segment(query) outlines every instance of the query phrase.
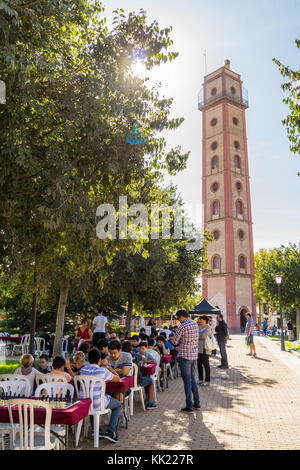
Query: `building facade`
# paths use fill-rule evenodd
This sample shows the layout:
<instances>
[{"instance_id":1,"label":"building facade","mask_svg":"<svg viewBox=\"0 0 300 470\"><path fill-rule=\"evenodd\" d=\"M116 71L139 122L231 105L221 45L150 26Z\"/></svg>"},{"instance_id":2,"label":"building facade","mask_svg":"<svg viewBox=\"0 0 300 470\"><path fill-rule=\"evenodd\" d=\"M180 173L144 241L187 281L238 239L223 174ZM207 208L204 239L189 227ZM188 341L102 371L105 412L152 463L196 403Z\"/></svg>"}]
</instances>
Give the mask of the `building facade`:
<instances>
[{"instance_id":1,"label":"building facade","mask_svg":"<svg viewBox=\"0 0 300 470\"><path fill-rule=\"evenodd\" d=\"M230 62L226 59L224 66L204 77L203 87L199 94L198 108L202 113L202 193L204 229L209 230L214 236L214 241L209 244L209 257L211 273L203 276L203 296L212 304L219 307L231 331L243 331L246 312L250 312L256 318L256 306L253 286L254 280L254 257L247 143L245 115L245 111L248 107L248 96L239 75L230 69Z\"/></svg>"}]
</instances>

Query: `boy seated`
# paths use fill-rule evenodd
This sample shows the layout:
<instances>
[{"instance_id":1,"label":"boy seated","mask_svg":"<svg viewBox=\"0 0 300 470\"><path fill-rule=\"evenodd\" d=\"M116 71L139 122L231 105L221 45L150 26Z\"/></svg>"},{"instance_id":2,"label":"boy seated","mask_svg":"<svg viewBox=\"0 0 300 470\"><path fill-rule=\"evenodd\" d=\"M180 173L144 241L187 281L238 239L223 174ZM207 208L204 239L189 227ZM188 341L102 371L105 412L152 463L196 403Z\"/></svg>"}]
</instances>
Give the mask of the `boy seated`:
<instances>
[{"instance_id":1,"label":"boy seated","mask_svg":"<svg viewBox=\"0 0 300 470\"><path fill-rule=\"evenodd\" d=\"M165 332L161 332L161 336L164 336L165 340L164 345L167 351L168 349L170 352L172 348L173 350L173 345L171 343L169 339L170 339L171 334L170 332L169 338L168 340Z\"/></svg>"},{"instance_id":2,"label":"boy seated","mask_svg":"<svg viewBox=\"0 0 300 470\"><path fill-rule=\"evenodd\" d=\"M137 364L138 368L138 374L137 381L139 385L145 388L146 395L147 397L147 401L145 405L146 409L149 410L157 408L157 404L153 402L154 394L154 389L155 383L152 378L147 376L143 376L140 368L143 362L150 363L156 363L152 355L147 352L147 343L142 342L140 345L140 353L136 353L134 359L135 364Z\"/></svg>"},{"instance_id":3,"label":"boy seated","mask_svg":"<svg viewBox=\"0 0 300 470\"><path fill-rule=\"evenodd\" d=\"M98 349L94 348L89 351L88 355L89 365L82 366L81 375L88 375L98 377L102 379L106 382L110 381L115 382L119 382L120 378L116 372L109 367L107 368L102 365L100 353ZM104 407L111 409L111 414L108 428L105 434L100 431L99 437L107 439L114 443L118 443L117 429L121 412L121 403L108 395L105 395L104 400ZM93 396L93 406L95 410L100 409L101 404L100 399L102 390L100 381L95 384ZM93 423L93 417L91 416L92 425Z\"/></svg>"},{"instance_id":4,"label":"boy seated","mask_svg":"<svg viewBox=\"0 0 300 470\"><path fill-rule=\"evenodd\" d=\"M43 354L39 356L39 367L36 369L42 374L46 374L51 372L51 368L48 361L48 356L45 354Z\"/></svg>"},{"instance_id":5,"label":"boy seated","mask_svg":"<svg viewBox=\"0 0 300 470\"><path fill-rule=\"evenodd\" d=\"M133 335L130 339L130 341L132 345L132 352L134 353L138 353L139 351L139 347L140 339L138 335Z\"/></svg>"},{"instance_id":6,"label":"boy seated","mask_svg":"<svg viewBox=\"0 0 300 470\"><path fill-rule=\"evenodd\" d=\"M132 359L132 355L128 352L124 352L121 350L122 346L119 341L111 341L108 346L109 354L106 358L109 364L119 375L124 377L132 375L133 371Z\"/></svg>"},{"instance_id":7,"label":"boy seated","mask_svg":"<svg viewBox=\"0 0 300 470\"><path fill-rule=\"evenodd\" d=\"M167 351L165 345L165 337L163 335L159 335L157 338L157 347L161 355L167 355Z\"/></svg>"},{"instance_id":8,"label":"boy seated","mask_svg":"<svg viewBox=\"0 0 300 470\"><path fill-rule=\"evenodd\" d=\"M106 358L107 357L109 353L108 347L108 343L105 339L101 338L97 343L97 349L100 351L101 357L102 360Z\"/></svg>"},{"instance_id":9,"label":"boy seated","mask_svg":"<svg viewBox=\"0 0 300 470\"><path fill-rule=\"evenodd\" d=\"M53 360L52 364L53 370L53 371L49 373L53 374L57 374L58 378L58 382L59 380L59 376L62 376L66 378L68 383L72 381L72 379L74 376L74 374L71 368L70 363L69 361L64 359L64 357L60 356L56 356ZM66 368L68 372L64 372L65 368Z\"/></svg>"}]
</instances>

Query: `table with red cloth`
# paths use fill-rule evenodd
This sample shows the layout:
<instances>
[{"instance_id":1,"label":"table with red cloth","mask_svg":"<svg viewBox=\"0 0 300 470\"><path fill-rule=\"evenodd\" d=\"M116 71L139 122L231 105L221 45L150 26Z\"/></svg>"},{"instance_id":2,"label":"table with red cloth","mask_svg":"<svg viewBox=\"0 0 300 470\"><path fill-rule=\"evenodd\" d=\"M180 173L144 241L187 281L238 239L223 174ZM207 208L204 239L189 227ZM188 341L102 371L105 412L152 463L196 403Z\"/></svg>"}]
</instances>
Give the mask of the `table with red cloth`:
<instances>
[{"instance_id":1,"label":"table with red cloth","mask_svg":"<svg viewBox=\"0 0 300 470\"><path fill-rule=\"evenodd\" d=\"M178 349L172 348L174 349L170 350L170 355L174 356L173 357L178 355L179 352Z\"/></svg>"},{"instance_id":2,"label":"table with red cloth","mask_svg":"<svg viewBox=\"0 0 300 470\"><path fill-rule=\"evenodd\" d=\"M3 341L9 342L20 343L21 341L23 336L1 336L0 338L0 342Z\"/></svg>"},{"instance_id":3,"label":"table with red cloth","mask_svg":"<svg viewBox=\"0 0 300 470\"><path fill-rule=\"evenodd\" d=\"M66 440L64 443L66 449L68 445L68 427L73 426L77 424L83 419L88 416L91 403L91 399L78 399L75 404L65 409L52 409L51 425L66 425ZM42 408L34 410L34 420L35 424L42 425L45 423L46 410ZM0 423L10 423L8 408L6 407L0 407ZM12 409L13 416L14 418L14 422L18 422L18 413L17 409ZM38 400L38 399L32 396L32 399Z\"/></svg>"},{"instance_id":4,"label":"table with red cloth","mask_svg":"<svg viewBox=\"0 0 300 470\"><path fill-rule=\"evenodd\" d=\"M155 372L156 368L156 364L152 363L151 364L145 365L140 367L140 368L142 375L149 376L153 375Z\"/></svg>"},{"instance_id":5,"label":"table with red cloth","mask_svg":"<svg viewBox=\"0 0 300 470\"><path fill-rule=\"evenodd\" d=\"M125 427L127 430L128 426L129 415L128 417L127 414L124 404L125 406L125 392L127 392L130 388L134 387L134 376L126 376L128 377L124 377L118 382L106 382L106 393L110 394L117 393L121 395L122 397L121 401L122 405L122 410L123 416L125 420Z\"/></svg>"},{"instance_id":6,"label":"table with red cloth","mask_svg":"<svg viewBox=\"0 0 300 470\"><path fill-rule=\"evenodd\" d=\"M170 354L168 355L161 356L161 360L160 363L161 365L164 364L170 363L172 359L172 355Z\"/></svg>"}]
</instances>

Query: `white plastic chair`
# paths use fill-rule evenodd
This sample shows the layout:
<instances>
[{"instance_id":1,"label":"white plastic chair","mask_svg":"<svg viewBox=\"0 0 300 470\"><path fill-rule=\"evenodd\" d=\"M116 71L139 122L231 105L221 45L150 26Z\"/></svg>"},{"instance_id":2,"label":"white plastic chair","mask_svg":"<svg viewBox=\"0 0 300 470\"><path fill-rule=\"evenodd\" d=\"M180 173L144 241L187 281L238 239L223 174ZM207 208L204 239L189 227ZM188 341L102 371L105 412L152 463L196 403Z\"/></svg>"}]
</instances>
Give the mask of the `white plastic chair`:
<instances>
[{"instance_id":1,"label":"white plastic chair","mask_svg":"<svg viewBox=\"0 0 300 470\"><path fill-rule=\"evenodd\" d=\"M48 373L46 374L40 374L36 376L36 385L39 386L42 381L42 383L55 382L59 382L68 383L67 378L62 375L54 373Z\"/></svg>"},{"instance_id":2,"label":"white plastic chair","mask_svg":"<svg viewBox=\"0 0 300 470\"><path fill-rule=\"evenodd\" d=\"M12 409L13 405L18 407L19 426L19 439L13 438L12 448L15 450L52 450L58 448L58 439L54 437L50 436L50 427L52 412L51 406L47 403L42 402L38 400L26 399L14 399L9 401L8 409L11 427L13 428L15 424ZM38 408L44 408L46 412L43 434L40 432L35 432L34 415L34 410Z\"/></svg>"},{"instance_id":3,"label":"white plastic chair","mask_svg":"<svg viewBox=\"0 0 300 470\"><path fill-rule=\"evenodd\" d=\"M105 408L105 395L106 385L104 380L100 378L95 376L82 375L80 376L74 376L74 383L76 391L78 397L83 398L89 398L93 401L90 407L89 414L93 416L94 432L94 448L99 448L99 438L100 416L110 413L110 409ZM100 382L101 387L100 404L100 408L95 410L93 406L94 386ZM83 421L83 420L81 420L78 424L75 440L75 445L77 448L79 440ZM84 432L85 438L88 434L89 420L88 416L85 422L85 428Z\"/></svg>"},{"instance_id":4,"label":"white plastic chair","mask_svg":"<svg viewBox=\"0 0 300 470\"><path fill-rule=\"evenodd\" d=\"M161 358L159 353L157 351L150 349L146 352L149 352L153 357L156 363L156 368L155 373L150 377L155 381L154 398L155 403L157 401L156 386L160 392L161 391L162 391L160 386L159 379L159 374L161 370L160 366L160 362Z\"/></svg>"},{"instance_id":5,"label":"white plastic chair","mask_svg":"<svg viewBox=\"0 0 300 470\"><path fill-rule=\"evenodd\" d=\"M12 381L22 381L28 384L29 389L28 393L28 397L30 395L31 385L30 380L25 376L21 374L0 374L0 388L1 386L1 381L7 381L5 380Z\"/></svg>"},{"instance_id":6,"label":"white plastic chair","mask_svg":"<svg viewBox=\"0 0 300 470\"><path fill-rule=\"evenodd\" d=\"M12 355L16 354L18 351L18 354L21 350L21 354L29 353L28 352L30 340L30 336L31 335L27 334L22 337L20 344L15 344L12 351Z\"/></svg>"},{"instance_id":7,"label":"white plastic chair","mask_svg":"<svg viewBox=\"0 0 300 470\"><path fill-rule=\"evenodd\" d=\"M62 349L62 355L66 360L68 356L68 340L67 338L63 338Z\"/></svg>"},{"instance_id":8,"label":"white plastic chair","mask_svg":"<svg viewBox=\"0 0 300 470\"><path fill-rule=\"evenodd\" d=\"M28 397L30 394L30 384L23 380L5 380L0 382L0 389L2 389L4 394L10 394L13 396L24 395Z\"/></svg>"},{"instance_id":9,"label":"white plastic chair","mask_svg":"<svg viewBox=\"0 0 300 470\"><path fill-rule=\"evenodd\" d=\"M134 397L134 393L137 392L139 392L140 396L140 398L143 408L144 411L146 411L145 406L143 393L144 391L144 387L138 385L137 381L138 377L138 368L137 364L133 363L134 373L134 387L131 387L130 402L130 413L132 417L133 415Z\"/></svg>"},{"instance_id":10,"label":"white plastic chair","mask_svg":"<svg viewBox=\"0 0 300 470\"><path fill-rule=\"evenodd\" d=\"M56 396L60 397L65 398L68 393L69 392L71 399L73 399L74 393L74 388L71 384L62 382L56 382L52 381L50 382L42 383L42 384L38 386L35 392L35 397L39 397L43 395L42 391L45 391L48 396L52 397L56 397Z\"/></svg>"},{"instance_id":11,"label":"white plastic chair","mask_svg":"<svg viewBox=\"0 0 300 470\"><path fill-rule=\"evenodd\" d=\"M37 355L46 354L47 354L46 346L46 342L44 338L40 337L35 337L34 341L35 345L35 352Z\"/></svg>"}]
</instances>

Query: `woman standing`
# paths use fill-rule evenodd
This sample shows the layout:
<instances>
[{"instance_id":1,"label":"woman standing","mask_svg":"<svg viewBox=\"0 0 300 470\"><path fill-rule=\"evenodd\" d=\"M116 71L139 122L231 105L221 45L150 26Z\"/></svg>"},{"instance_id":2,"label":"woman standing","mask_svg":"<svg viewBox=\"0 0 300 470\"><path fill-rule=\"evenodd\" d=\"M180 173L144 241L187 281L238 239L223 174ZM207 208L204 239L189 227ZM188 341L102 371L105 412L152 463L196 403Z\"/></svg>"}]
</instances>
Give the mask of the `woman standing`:
<instances>
[{"instance_id":1,"label":"woman standing","mask_svg":"<svg viewBox=\"0 0 300 470\"><path fill-rule=\"evenodd\" d=\"M88 325L88 320L85 318L82 323L82 325L78 328L76 336L77 343L76 344L76 348L77 350L80 340L82 340L89 343L92 341L92 332Z\"/></svg>"},{"instance_id":2,"label":"woman standing","mask_svg":"<svg viewBox=\"0 0 300 470\"><path fill-rule=\"evenodd\" d=\"M199 340L198 359L198 363L199 385L202 386L209 386L210 382L210 372L209 357L211 353L211 350L206 348L205 344L207 337L212 335L212 330L209 324L209 318L204 314L200 319L201 326L199 326ZM203 366L205 371L205 381L203 381Z\"/></svg>"}]
</instances>

